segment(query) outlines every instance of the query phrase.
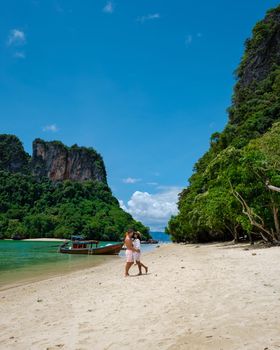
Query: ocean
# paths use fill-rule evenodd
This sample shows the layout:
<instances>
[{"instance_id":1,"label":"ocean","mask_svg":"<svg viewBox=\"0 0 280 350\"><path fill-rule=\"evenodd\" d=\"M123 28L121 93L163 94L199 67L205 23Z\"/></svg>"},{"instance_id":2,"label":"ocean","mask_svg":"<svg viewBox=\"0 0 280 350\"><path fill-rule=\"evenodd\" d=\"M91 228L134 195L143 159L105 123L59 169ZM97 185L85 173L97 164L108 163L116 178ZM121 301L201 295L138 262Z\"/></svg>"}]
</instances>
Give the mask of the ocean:
<instances>
[{"instance_id":1,"label":"ocean","mask_svg":"<svg viewBox=\"0 0 280 350\"><path fill-rule=\"evenodd\" d=\"M160 241L158 242L169 243L171 242L170 236L167 234L163 232L157 232L153 231L155 232L150 232L150 233L153 238L154 239Z\"/></svg>"},{"instance_id":2,"label":"ocean","mask_svg":"<svg viewBox=\"0 0 280 350\"><path fill-rule=\"evenodd\" d=\"M61 242L47 241L49 242L37 241L26 241L0 240L0 289L6 288L9 285L20 284L46 278L60 275L74 271L95 266L105 262L109 259L119 259L119 256L98 256L78 255L62 254L57 251Z\"/></svg>"}]
</instances>

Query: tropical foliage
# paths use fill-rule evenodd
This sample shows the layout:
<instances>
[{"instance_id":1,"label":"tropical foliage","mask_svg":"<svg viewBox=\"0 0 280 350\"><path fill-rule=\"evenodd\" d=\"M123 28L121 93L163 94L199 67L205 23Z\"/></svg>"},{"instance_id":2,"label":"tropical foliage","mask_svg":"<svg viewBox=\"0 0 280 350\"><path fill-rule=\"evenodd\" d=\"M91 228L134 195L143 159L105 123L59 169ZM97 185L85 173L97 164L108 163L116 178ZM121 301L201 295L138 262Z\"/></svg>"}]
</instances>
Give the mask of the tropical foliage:
<instances>
[{"instance_id":1,"label":"tropical foliage","mask_svg":"<svg viewBox=\"0 0 280 350\"><path fill-rule=\"evenodd\" d=\"M280 186L280 122L280 64L279 60L280 16L280 7L270 11L265 19L257 24L253 31L253 37L246 42L246 50L237 73L237 83L235 87L232 105L229 109L229 121L222 133L217 132L212 135L209 150L196 164L194 168L194 173L189 180L189 186L180 194L179 203L179 214L171 219L166 230L171 234L174 241L203 241L233 239L238 240L242 237L253 238L258 237L270 242L280 242L280 232L278 218L278 210L280 203L280 193L271 191L268 185Z\"/></svg>"},{"instance_id":2,"label":"tropical foliage","mask_svg":"<svg viewBox=\"0 0 280 350\"><path fill-rule=\"evenodd\" d=\"M147 237L149 237L148 229L138 222L134 221L130 214L123 211L119 206L118 200L114 198L108 186L102 182L94 181L77 182L67 181L55 184L47 180L39 182L29 175L23 175L19 173L14 174L9 172L0 171L0 234L2 238L10 238L16 236L33 238L42 237L68 238L72 234L82 234L88 238L103 240L117 240L121 239L124 232L127 228L131 227L141 231Z\"/></svg>"}]
</instances>

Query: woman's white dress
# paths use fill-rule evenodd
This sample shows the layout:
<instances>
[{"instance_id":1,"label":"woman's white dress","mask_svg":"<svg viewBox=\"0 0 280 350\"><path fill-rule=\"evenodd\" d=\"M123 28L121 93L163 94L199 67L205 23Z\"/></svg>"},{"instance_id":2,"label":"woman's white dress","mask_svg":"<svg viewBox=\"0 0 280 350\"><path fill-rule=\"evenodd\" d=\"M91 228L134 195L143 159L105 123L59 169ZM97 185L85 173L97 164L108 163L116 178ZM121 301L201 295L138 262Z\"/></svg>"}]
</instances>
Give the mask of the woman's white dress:
<instances>
[{"instance_id":1,"label":"woman's white dress","mask_svg":"<svg viewBox=\"0 0 280 350\"><path fill-rule=\"evenodd\" d=\"M135 249L139 249L140 251L141 247L141 243L139 239L135 239L133 242L133 245ZM140 253L136 252L133 252L133 256L135 261L140 261L140 259L141 253L139 252Z\"/></svg>"}]
</instances>

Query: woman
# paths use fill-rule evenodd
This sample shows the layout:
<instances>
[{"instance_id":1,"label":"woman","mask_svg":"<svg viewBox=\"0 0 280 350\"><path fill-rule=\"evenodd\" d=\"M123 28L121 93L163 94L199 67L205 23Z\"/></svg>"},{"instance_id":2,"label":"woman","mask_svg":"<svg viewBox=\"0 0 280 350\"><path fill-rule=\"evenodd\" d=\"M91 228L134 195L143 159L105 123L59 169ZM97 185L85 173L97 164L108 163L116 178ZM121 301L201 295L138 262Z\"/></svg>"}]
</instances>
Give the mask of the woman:
<instances>
[{"instance_id":1,"label":"woman","mask_svg":"<svg viewBox=\"0 0 280 350\"><path fill-rule=\"evenodd\" d=\"M140 241L141 235L139 231L136 232L134 232L133 236L134 240L133 242L133 246L135 249L135 251L133 253L134 260L135 260L139 270L139 275L142 275L142 267L145 269L146 275L148 271L148 267L143 264L140 260L141 252L141 243Z\"/></svg>"}]
</instances>

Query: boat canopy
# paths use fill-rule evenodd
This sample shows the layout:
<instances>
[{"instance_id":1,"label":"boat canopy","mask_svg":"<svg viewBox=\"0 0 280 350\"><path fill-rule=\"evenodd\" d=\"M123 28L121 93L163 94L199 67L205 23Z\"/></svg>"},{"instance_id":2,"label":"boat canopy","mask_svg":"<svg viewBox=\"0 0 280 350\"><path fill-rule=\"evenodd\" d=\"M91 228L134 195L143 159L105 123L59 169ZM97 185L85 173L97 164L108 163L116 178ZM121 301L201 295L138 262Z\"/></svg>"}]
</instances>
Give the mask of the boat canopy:
<instances>
[{"instance_id":1,"label":"boat canopy","mask_svg":"<svg viewBox=\"0 0 280 350\"><path fill-rule=\"evenodd\" d=\"M71 238L72 241L78 241L85 240L85 237L81 235L72 235Z\"/></svg>"},{"instance_id":2,"label":"boat canopy","mask_svg":"<svg viewBox=\"0 0 280 350\"><path fill-rule=\"evenodd\" d=\"M99 242L100 241L92 240L75 240L71 242L74 244L98 244Z\"/></svg>"}]
</instances>

